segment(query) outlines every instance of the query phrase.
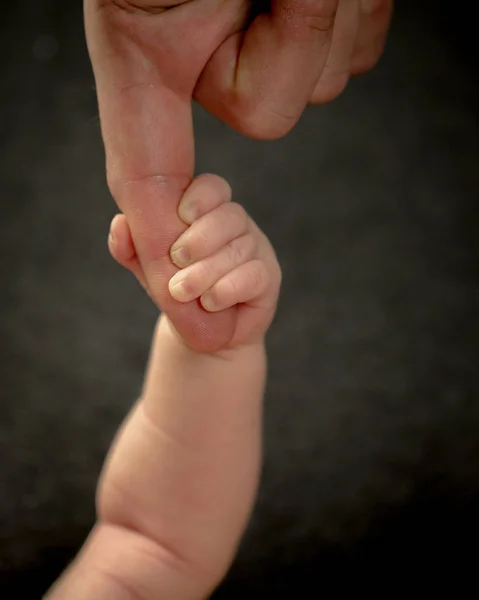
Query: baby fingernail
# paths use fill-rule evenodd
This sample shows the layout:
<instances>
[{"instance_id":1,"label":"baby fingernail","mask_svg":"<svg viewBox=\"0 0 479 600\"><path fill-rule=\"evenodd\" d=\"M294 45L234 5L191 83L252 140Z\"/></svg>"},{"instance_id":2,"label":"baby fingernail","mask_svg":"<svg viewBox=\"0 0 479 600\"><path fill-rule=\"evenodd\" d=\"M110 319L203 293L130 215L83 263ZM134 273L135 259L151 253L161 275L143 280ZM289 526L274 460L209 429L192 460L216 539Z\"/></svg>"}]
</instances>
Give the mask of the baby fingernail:
<instances>
[{"instance_id":1,"label":"baby fingernail","mask_svg":"<svg viewBox=\"0 0 479 600\"><path fill-rule=\"evenodd\" d=\"M189 295L185 283L184 279L181 279L176 276L174 276L170 281L169 285L169 289L171 294L173 298L180 302L184 302L189 300Z\"/></svg>"},{"instance_id":2,"label":"baby fingernail","mask_svg":"<svg viewBox=\"0 0 479 600\"><path fill-rule=\"evenodd\" d=\"M189 250L185 246L177 248L173 248L171 252L171 258L173 263L178 267L183 268L189 265L191 258Z\"/></svg>"},{"instance_id":3,"label":"baby fingernail","mask_svg":"<svg viewBox=\"0 0 479 600\"><path fill-rule=\"evenodd\" d=\"M208 293L206 293L202 295L201 299L201 303L204 309L210 311L214 310L215 306L215 304L212 295Z\"/></svg>"},{"instance_id":4,"label":"baby fingernail","mask_svg":"<svg viewBox=\"0 0 479 600\"><path fill-rule=\"evenodd\" d=\"M179 215L182 221L187 224L191 225L195 221L197 217L197 213L196 208L194 203L190 201L188 202L181 203L179 209Z\"/></svg>"}]
</instances>

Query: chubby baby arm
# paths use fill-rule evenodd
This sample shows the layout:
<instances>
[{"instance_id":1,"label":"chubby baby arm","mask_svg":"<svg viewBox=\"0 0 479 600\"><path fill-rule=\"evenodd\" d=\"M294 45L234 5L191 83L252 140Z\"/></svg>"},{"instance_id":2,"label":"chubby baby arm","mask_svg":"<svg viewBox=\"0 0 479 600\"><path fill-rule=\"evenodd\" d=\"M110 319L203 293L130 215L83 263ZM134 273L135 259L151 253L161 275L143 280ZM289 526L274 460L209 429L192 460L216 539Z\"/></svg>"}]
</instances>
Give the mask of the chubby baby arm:
<instances>
[{"instance_id":1,"label":"chubby baby arm","mask_svg":"<svg viewBox=\"0 0 479 600\"><path fill-rule=\"evenodd\" d=\"M260 472L262 404L266 374L264 338L274 316L281 280L280 269L269 241L240 206L231 202L231 189L222 179L207 174L194 181L180 202L179 213L188 228L172 247L171 256L178 269L168 284L173 298L186 306L190 302L200 302L203 311L220 311L235 306L235 333L228 346L213 353L196 352L194 342L180 335L165 313L160 317L155 333L149 367L141 397L119 433L108 458L98 489L98 523L84 549L58 589L72 589L72 580L88 589L73 598L101 597L119 600L165 598L199 600L208 596L220 582L230 566L253 506ZM109 244L112 255L123 265L132 271L148 291L148 283L140 266L126 219L120 215L113 220Z\"/></svg>"}]
</instances>

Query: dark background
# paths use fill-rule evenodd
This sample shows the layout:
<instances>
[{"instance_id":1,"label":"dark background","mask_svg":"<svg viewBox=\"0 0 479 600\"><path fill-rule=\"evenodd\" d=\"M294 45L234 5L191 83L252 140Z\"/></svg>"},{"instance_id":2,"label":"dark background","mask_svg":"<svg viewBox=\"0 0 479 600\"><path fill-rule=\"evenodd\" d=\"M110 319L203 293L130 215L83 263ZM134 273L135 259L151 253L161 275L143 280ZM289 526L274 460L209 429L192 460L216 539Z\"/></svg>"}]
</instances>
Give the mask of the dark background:
<instances>
[{"instance_id":1,"label":"dark background","mask_svg":"<svg viewBox=\"0 0 479 600\"><path fill-rule=\"evenodd\" d=\"M244 139L202 111L197 110L198 170L218 172L232 183L236 196L272 238L284 268L285 282L279 314L269 340L271 369L267 400L265 469L258 507L235 567L219 598L298 596L297 587L305 584L310 596L329 589L371 590L384 580L388 594L418 574L431 586L460 571L459 582L468 575L477 546L479 497L478 296L479 88L473 21L463 3L399 1L387 53L376 71L352 82L346 93L329 106L308 110L298 127L284 140L267 144ZM81 545L93 521L95 482L111 437L139 391L156 313L133 279L111 261L104 242L115 207L107 192L93 81L84 42L81 1L20 0L2 4L0 27L0 265L0 598L38 597Z\"/></svg>"}]
</instances>

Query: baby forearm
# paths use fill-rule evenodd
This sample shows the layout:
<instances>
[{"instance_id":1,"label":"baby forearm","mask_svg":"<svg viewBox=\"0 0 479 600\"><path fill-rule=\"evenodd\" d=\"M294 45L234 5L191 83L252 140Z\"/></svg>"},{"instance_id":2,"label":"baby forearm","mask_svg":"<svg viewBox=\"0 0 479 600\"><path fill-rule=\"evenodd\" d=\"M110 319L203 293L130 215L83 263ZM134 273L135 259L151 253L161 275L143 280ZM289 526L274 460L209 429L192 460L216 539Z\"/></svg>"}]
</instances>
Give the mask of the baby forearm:
<instances>
[{"instance_id":1,"label":"baby forearm","mask_svg":"<svg viewBox=\"0 0 479 600\"><path fill-rule=\"evenodd\" d=\"M253 503L260 468L262 402L266 372L266 359L263 345L248 346L218 355L201 355L187 348L171 328L166 318L162 317L157 328L150 363L142 397L122 428L105 467L98 493L98 523L77 559L48 596L48 600L88 600L95 598L122 600L167 598L173 600L204 600L220 582L231 563Z\"/></svg>"},{"instance_id":2,"label":"baby forearm","mask_svg":"<svg viewBox=\"0 0 479 600\"><path fill-rule=\"evenodd\" d=\"M266 374L266 358L263 344L240 348L217 355L199 354L189 349L173 330L166 318L161 318L158 326L142 398L123 429L108 461L100 487L98 507L101 522L132 529L153 541L165 551L175 570L183 570L189 579L197 579L215 587L229 567L250 512L256 491L260 466L262 401Z\"/></svg>"}]
</instances>

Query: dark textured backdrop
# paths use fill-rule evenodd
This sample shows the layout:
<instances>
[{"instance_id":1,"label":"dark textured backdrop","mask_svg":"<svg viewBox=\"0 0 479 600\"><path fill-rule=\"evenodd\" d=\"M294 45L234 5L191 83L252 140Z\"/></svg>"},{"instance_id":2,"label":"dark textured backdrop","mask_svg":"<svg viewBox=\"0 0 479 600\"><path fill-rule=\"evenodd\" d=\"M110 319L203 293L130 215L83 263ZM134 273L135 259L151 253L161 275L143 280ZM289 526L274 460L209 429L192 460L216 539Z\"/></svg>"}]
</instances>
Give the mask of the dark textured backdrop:
<instances>
[{"instance_id":1,"label":"dark textured backdrop","mask_svg":"<svg viewBox=\"0 0 479 600\"><path fill-rule=\"evenodd\" d=\"M479 145L477 56L471 55L474 30L446 3L400 0L386 56L374 73L353 82L342 98L327 107L310 110L289 137L276 143L260 143L241 138L203 112L197 111L198 171L216 171L231 181L237 199L244 203L275 243L286 274L281 306L270 340L271 374L267 396L266 463L258 507L235 568L220 597L274 597L281 588L293 596L299 581L320 587L355 582L358 570L369 586L389 568L395 585L432 560L436 582L448 573L439 566L466 563L476 544L479 501L478 304L478 239ZM93 83L83 38L81 1L21 0L3 5L0 23L0 198L0 258L2 281L0 303L0 598L14 598L27 588L35 599L81 544L92 522L95 481L111 437L140 388L155 312L134 281L110 260L104 241L115 206L107 194Z\"/></svg>"}]
</instances>

